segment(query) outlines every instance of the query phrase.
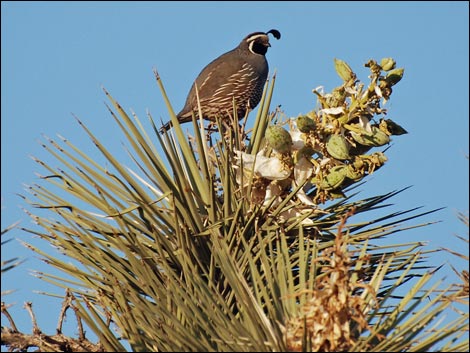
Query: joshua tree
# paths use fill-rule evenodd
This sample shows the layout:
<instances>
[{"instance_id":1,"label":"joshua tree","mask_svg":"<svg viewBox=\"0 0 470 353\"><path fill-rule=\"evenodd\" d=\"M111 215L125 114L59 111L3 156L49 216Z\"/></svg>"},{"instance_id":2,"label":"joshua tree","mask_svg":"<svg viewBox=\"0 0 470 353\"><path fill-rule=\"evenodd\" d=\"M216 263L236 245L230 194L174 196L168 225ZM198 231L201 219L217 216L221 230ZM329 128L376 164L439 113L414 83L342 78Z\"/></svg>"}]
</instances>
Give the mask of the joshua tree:
<instances>
[{"instance_id":1,"label":"joshua tree","mask_svg":"<svg viewBox=\"0 0 470 353\"><path fill-rule=\"evenodd\" d=\"M387 117L385 105L404 73L390 57L379 61L369 60L370 82L364 85L344 61L335 60L335 67L344 84L327 93L314 89L319 105L306 114L291 119L278 109L269 111L275 78L267 81L253 127L248 129L247 120L215 121L206 131L203 121L193 117L193 135L188 138L180 126L157 73L156 78L168 108L173 129L163 132L149 113L150 130L134 115L132 119L107 91L110 112L127 139L135 168L126 167L112 155L82 122L78 121L109 164L105 168L64 138L61 143L51 140L44 146L64 168L54 168L40 160L36 161L47 171L42 178L46 185L30 186L31 196L23 198L33 207L47 210L47 217L30 213L39 229L25 229L55 246L68 260L28 245L42 256L47 263L67 274L62 278L42 273L41 277L63 288L66 293L62 313L72 307L81 326L83 321L100 339L94 346L86 340L80 325L78 339L62 336L60 326L56 335L46 336L37 331L29 336L15 332L14 326L2 329L2 342L15 351L36 345L41 350L81 350L124 351L123 339L135 351L468 351L468 311L443 326L434 326L441 315L461 301L468 303L468 273L462 272L463 285L443 287L435 278L436 268L426 263L427 251L419 241L384 245L381 239L425 224L405 224L436 209L416 214L416 209L394 212L359 223L354 217L388 206L386 202L403 189L361 199L354 189L387 163L386 148L392 137L406 133L405 129Z\"/></svg>"}]
</instances>

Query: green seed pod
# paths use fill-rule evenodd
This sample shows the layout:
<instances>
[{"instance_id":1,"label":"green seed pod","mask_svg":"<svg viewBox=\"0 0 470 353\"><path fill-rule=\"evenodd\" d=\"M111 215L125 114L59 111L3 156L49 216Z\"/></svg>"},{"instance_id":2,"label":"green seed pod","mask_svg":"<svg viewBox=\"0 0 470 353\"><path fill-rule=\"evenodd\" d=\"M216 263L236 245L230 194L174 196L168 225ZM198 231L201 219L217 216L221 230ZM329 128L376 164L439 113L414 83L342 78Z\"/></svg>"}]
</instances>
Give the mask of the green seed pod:
<instances>
[{"instance_id":1,"label":"green seed pod","mask_svg":"<svg viewBox=\"0 0 470 353\"><path fill-rule=\"evenodd\" d=\"M338 59L335 58L334 61L335 65L335 69L339 76L346 82L352 79L355 79L355 75L350 67L345 61Z\"/></svg>"},{"instance_id":2,"label":"green seed pod","mask_svg":"<svg viewBox=\"0 0 470 353\"><path fill-rule=\"evenodd\" d=\"M385 78L385 81L391 86L392 86L398 83L402 78L404 74L404 68L397 68L399 69L394 69L391 71L389 71Z\"/></svg>"},{"instance_id":3,"label":"green seed pod","mask_svg":"<svg viewBox=\"0 0 470 353\"><path fill-rule=\"evenodd\" d=\"M290 151L292 146L292 138L288 131L281 127L276 125L272 125L274 126L270 126L266 129L265 136L266 140L269 146L274 150L280 153L286 153Z\"/></svg>"},{"instance_id":4,"label":"green seed pod","mask_svg":"<svg viewBox=\"0 0 470 353\"><path fill-rule=\"evenodd\" d=\"M328 152L332 157L337 159L340 160L344 160L350 158L349 151L349 145L345 138L341 135L330 135L328 139L326 144L326 148Z\"/></svg>"},{"instance_id":5,"label":"green seed pod","mask_svg":"<svg viewBox=\"0 0 470 353\"><path fill-rule=\"evenodd\" d=\"M301 131L303 133L307 133L314 130L316 127L316 125L313 119L307 116L306 116L302 115L304 116L299 116L296 120L297 126L300 132Z\"/></svg>"},{"instance_id":6,"label":"green seed pod","mask_svg":"<svg viewBox=\"0 0 470 353\"><path fill-rule=\"evenodd\" d=\"M370 146L377 147L382 146L390 142L389 136L378 128L374 126L371 128L373 132L369 133L364 131L362 134L351 131L351 135L354 140L360 144L366 146Z\"/></svg>"},{"instance_id":7,"label":"green seed pod","mask_svg":"<svg viewBox=\"0 0 470 353\"><path fill-rule=\"evenodd\" d=\"M336 166L332 168L331 169L328 174L321 179L319 184L318 185L319 188L325 190L330 190L338 188L343 182L346 178L346 174L347 166L343 165L341 166Z\"/></svg>"},{"instance_id":8,"label":"green seed pod","mask_svg":"<svg viewBox=\"0 0 470 353\"><path fill-rule=\"evenodd\" d=\"M382 146L389 143L390 141L390 137L385 133L378 128L374 126L373 128L372 126L372 136L374 143L374 145L372 146L377 147Z\"/></svg>"},{"instance_id":9,"label":"green seed pod","mask_svg":"<svg viewBox=\"0 0 470 353\"><path fill-rule=\"evenodd\" d=\"M383 58L380 63L380 65L384 71L389 71L395 68L396 63L394 59L393 61L393 58Z\"/></svg>"}]
</instances>

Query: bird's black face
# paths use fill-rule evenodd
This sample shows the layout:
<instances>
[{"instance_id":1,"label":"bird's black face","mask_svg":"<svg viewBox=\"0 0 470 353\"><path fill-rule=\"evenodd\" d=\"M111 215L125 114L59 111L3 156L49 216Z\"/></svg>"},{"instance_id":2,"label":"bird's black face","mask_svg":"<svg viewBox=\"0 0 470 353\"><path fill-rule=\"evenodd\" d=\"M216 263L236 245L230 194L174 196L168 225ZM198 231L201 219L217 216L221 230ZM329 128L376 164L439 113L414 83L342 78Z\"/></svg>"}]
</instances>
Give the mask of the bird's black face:
<instances>
[{"instance_id":1,"label":"bird's black face","mask_svg":"<svg viewBox=\"0 0 470 353\"><path fill-rule=\"evenodd\" d=\"M276 30L271 30L267 32L255 32L250 34L244 38L244 42L248 45L249 50L254 54L265 55L267 51L270 46L268 34L271 33L276 39L280 39L280 32Z\"/></svg>"}]
</instances>

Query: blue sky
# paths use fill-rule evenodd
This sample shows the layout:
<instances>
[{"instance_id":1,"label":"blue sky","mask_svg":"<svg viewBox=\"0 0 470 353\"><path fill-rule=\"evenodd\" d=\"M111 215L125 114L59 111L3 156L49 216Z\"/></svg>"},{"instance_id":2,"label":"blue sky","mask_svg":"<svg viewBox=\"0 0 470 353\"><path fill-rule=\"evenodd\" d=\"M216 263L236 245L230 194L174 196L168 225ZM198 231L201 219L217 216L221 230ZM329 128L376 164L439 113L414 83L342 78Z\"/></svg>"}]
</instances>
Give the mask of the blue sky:
<instances>
[{"instance_id":1,"label":"blue sky","mask_svg":"<svg viewBox=\"0 0 470 353\"><path fill-rule=\"evenodd\" d=\"M428 242L430 248L447 247L462 251L462 242L455 239L454 234L466 235L468 230L457 218L457 211L468 212L469 178L469 6L467 2L101 2L1 2L1 229L19 220L24 227L34 227L22 210L26 206L16 194L23 193L24 185L41 182L35 172L43 172L28 155L52 161L38 143L43 134L55 138L58 133L92 155L99 155L71 114L79 117L117 157L127 158L122 145L124 139L105 108L102 85L116 98L127 112L134 111L144 121L148 110L157 119L168 120L168 115L151 69L157 68L175 110L181 109L193 80L204 66L219 55L233 48L249 33L276 28L283 34L280 41L273 40L267 56L271 73L278 72L272 106L280 104L287 117L312 110L316 103L312 89L322 84L327 91L342 83L334 70L333 59L339 58L348 62L362 80L367 82L367 69L362 65L371 58L393 57L405 71L404 79L396 86L388 106L390 118L403 126L410 134L394 137L392 148L387 151L389 162L362 187L361 195L368 197L411 186L393 199L393 211L422 206L424 211L444 207L442 211L422 218L419 222L441 221L431 226L401 233L397 243L420 240ZM21 330L31 330L30 322L22 306L25 301L33 301L41 328L53 334L60 308L60 301L32 293L36 289L64 294L27 274L30 269L49 271L36 256L16 242L9 242L2 253L2 259L19 256L27 260L20 267L2 276L2 290L17 289L3 300L17 303L11 310ZM47 251L54 250L17 229L6 236L40 244ZM442 256L429 259L437 265L451 259ZM448 266L442 270L442 276L453 274Z\"/></svg>"}]
</instances>

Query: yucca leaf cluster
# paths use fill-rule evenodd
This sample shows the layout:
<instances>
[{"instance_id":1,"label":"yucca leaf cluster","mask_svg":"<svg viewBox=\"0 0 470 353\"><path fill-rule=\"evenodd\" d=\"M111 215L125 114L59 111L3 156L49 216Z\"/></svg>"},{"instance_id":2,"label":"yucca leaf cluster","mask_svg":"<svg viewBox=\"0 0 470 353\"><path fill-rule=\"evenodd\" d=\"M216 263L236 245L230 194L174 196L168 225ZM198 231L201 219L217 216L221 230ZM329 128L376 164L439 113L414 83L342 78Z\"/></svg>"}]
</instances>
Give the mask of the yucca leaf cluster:
<instances>
[{"instance_id":1,"label":"yucca leaf cluster","mask_svg":"<svg viewBox=\"0 0 470 353\"><path fill-rule=\"evenodd\" d=\"M107 91L109 112L125 137L134 166L130 167L119 161L79 119L80 124L107 163L105 167L65 138L60 142L51 139L42 146L60 163L59 168L36 158L46 172L41 176L45 185L31 185L26 200L38 210L28 212L39 227L28 230L54 246L62 255L28 245L65 276L40 273L40 277L73 293L78 314L98 337L106 351L124 351L123 339L136 351L420 351L435 348L448 337L458 340L438 348L445 350L463 350L469 343L458 341L468 323L468 312L435 333L429 330L441 313L452 305L450 288L436 294L437 284L429 285L433 272L426 260L429 253L420 242L398 242L391 245L378 245L377 241L427 224L407 225L403 223L434 211L405 210L379 216L366 222L355 222L355 216L386 207L388 200L403 190L386 192L382 195L360 199L353 191L366 176L385 164L384 150L366 154L370 149L383 147L393 135L404 133L404 129L385 117L383 105L390 98L392 87L403 77L403 70L395 69L394 59L384 59L378 64L372 60L367 63L371 70L371 84L365 88L345 62L336 60L336 70L345 83L330 93L314 90L321 106L298 117L282 121L280 112L269 112L275 78L267 82L253 128L247 129L246 121L217 121L215 132L205 130L203 121L193 119L191 136L178 123L159 76L155 76L167 106L173 129L163 133L150 113L146 124L134 114L129 115ZM414 285L404 293L408 281Z\"/></svg>"}]
</instances>

